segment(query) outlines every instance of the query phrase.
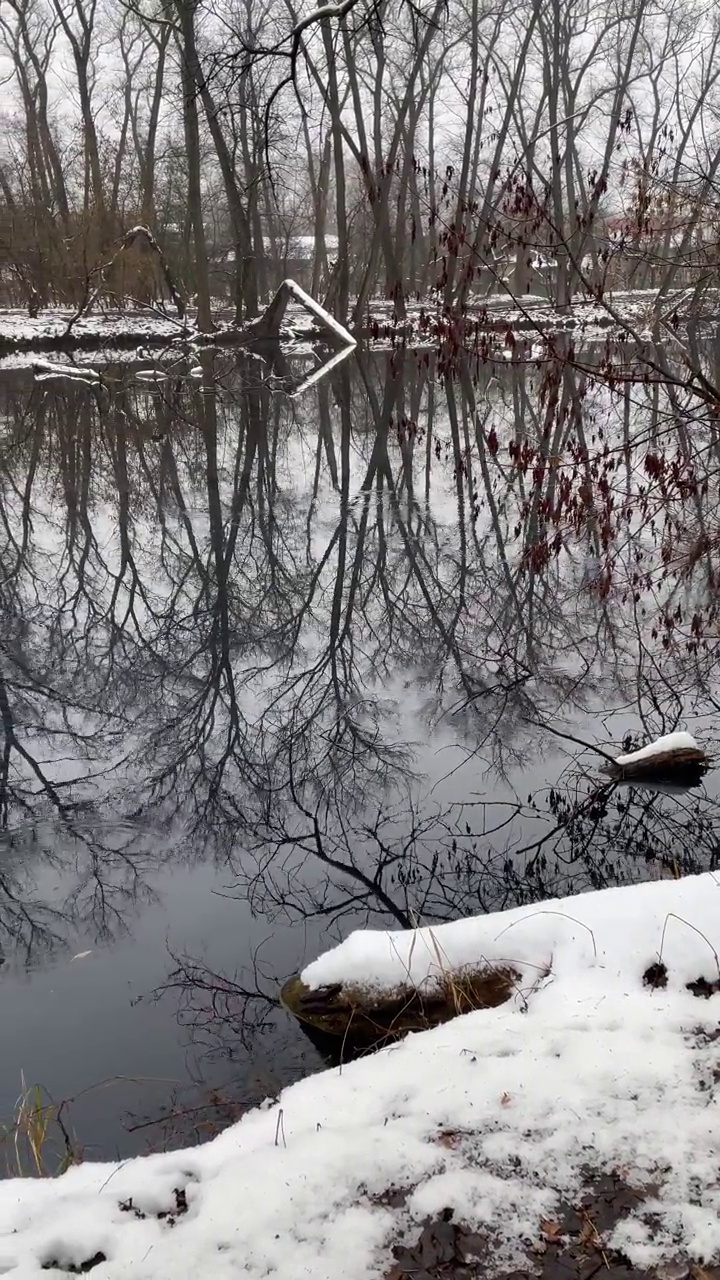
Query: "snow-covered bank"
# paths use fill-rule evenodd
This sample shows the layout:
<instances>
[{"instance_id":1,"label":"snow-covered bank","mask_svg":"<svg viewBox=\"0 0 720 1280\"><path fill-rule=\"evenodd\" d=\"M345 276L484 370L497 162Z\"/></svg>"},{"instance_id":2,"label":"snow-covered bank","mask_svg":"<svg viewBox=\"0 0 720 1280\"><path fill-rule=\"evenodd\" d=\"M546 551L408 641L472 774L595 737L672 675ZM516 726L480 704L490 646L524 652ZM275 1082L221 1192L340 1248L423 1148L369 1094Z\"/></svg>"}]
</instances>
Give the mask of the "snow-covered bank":
<instances>
[{"instance_id":1,"label":"snow-covered bank","mask_svg":"<svg viewBox=\"0 0 720 1280\"><path fill-rule=\"evenodd\" d=\"M95 312L78 318L71 324L74 312L65 308L49 308L34 318L21 311L0 311L0 353L8 353L16 351L71 350L75 348L131 345L140 342L165 343L197 332L192 324L184 325L173 319L139 309L105 313Z\"/></svg>"},{"instance_id":2,"label":"snow-covered bank","mask_svg":"<svg viewBox=\"0 0 720 1280\"><path fill-rule=\"evenodd\" d=\"M217 327L210 336L197 329L193 316L184 324L172 317L140 309L89 313L76 319L70 309L52 308L33 318L20 311L0 311L0 356L26 352L90 350L98 348L126 348L141 344L161 346L181 341L202 345L232 345L242 339L244 330L232 326L230 313L217 313L216 318ZM286 317L285 332L318 337L318 330L303 307L295 305Z\"/></svg>"},{"instance_id":3,"label":"snow-covered bank","mask_svg":"<svg viewBox=\"0 0 720 1280\"><path fill-rule=\"evenodd\" d=\"M556 979L567 974L576 976L589 969L599 969L630 982L639 982L648 966L662 956L677 987L703 974L714 981L720 978L720 968L713 946L720 952L720 880L711 875L599 891L488 915L482 915L412 931L359 930L306 967L301 978L311 990L337 983L350 988L381 991L410 986L427 989L446 980L448 975L492 965L513 967L523 988L535 986L547 971Z\"/></svg>"},{"instance_id":4,"label":"snow-covered bank","mask_svg":"<svg viewBox=\"0 0 720 1280\"><path fill-rule=\"evenodd\" d=\"M709 874L688 880L606 891L436 929L442 938L468 933L534 975L535 989L494 1010L472 1013L349 1066L307 1079L286 1090L277 1103L255 1111L205 1147L113 1165L86 1165L50 1182L13 1181L0 1185L0 1273L39 1280L47 1264L78 1268L92 1260L94 1279L195 1280L199 1276L375 1280L391 1273L394 1247L416 1239L425 1221L446 1209L487 1240L496 1273L518 1266L530 1271L563 1199L574 1203L593 1175L617 1170L639 1193L631 1209L601 1242L604 1249L618 1249L638 1267L687 1256L708 1263L720 1257L719 1107L714 1088L720 1062L717 999L699 1000L684 985L690 979L717 980L720 942L720 880ZM378 943L365 950L378 978L388 974L388 949ZM665 987L643 983L645 969L661 959L667 970ZM540 966L550 968L547 977L535 982Z\"/></svg>"},{"instance_id":5,"label":"snow-covered bank","mask_svg":"<svg viewBox=\"0 0 720 1280\"><path fill-rule=\"evenodd\" d=\"M588 341L608 336L608 331L618 329L618 319L648 337L657 290L626 291L608 295L603 302L582 294L574 297L568 309L558 310L546 297L525 296L519 301L507 293L469 299L460 316L448 310L434 297L406 304L404 317L398 317L395 303L382 299L370 299L367 311L351 333L293 281L285 281L283 287L290 287L291 298L283 312L283 336L334 335L338 342L352 345L359 336L381 344L390 339L415 347L462 338L470 343L474 334L494 335L501 348L508 329L532 342L539 336L571 330ZM212 335L201 334L191 313L184 322L172 315L136 306L106 312L94 310L77 317L71 308L51 307L32 318L23 310L0 310L0 357L15 352L127 347L139 342L158 344L181 340L232 344L243 332L232 325L232 310L220 302L213 318L218 327ZM709 289L703 294L702 311L693 313L695 320L716 319L720 305L720 293ZM674 291L662 298L665 311L677 302L681 324L688 291ZM543 360L548 353L536 346L520 355L523 360ZM249 330L262 321L262 316L249 323Z\"/></svg>"}]
</instances>

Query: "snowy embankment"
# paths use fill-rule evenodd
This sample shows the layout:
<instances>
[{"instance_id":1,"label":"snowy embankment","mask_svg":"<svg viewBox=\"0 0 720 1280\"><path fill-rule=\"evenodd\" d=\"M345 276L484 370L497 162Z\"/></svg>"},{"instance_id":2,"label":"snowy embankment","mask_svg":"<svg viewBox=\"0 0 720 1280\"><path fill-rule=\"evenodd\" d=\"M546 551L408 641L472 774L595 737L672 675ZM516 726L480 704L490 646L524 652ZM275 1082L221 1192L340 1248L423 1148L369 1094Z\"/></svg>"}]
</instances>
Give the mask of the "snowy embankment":
<instances>
[{"instance_id":1,"label":"snowy embankment","mask_svg":"<svg viewBox=\"0 0 720 1280\"><path fill-rule=\"evenodd\" d=\"M518 974L519 992L527 993L548 975L552 982L571 976L581 980L588 971L598 971L609 980L614 971L623 979L639 979L660 952L678 984L695 980L701 971L718 980L720 973L712 947L695 930L701 930L720 944L720 880L709 876L597 892L409 931L358 931L305 968L301 978L311 990L337 983L350 988L381 992L408 985L425 990L465 971L491 966L512 968ZM687 916L693 927L679 925L668 913Z\"/></svg>"},{"instance_id":2,"label":"snowy embankment","mask_svg":"<svg viewBox=\"0 0 720 1280\"><path fill-rule=\"evenodd\" d=\"M33 318L21 311L0 311L0 356L26 352L61 351L127 348L142 344L162 346L181 341L201 345L231 345L242 338L244 331L231 325L231 312L218 312L215 318L218 326L211 335L200 332L191 315L186 323L160 313L129 308L121 311L91 312L76 319L70 309L50 308ZM317 335L317 326L308 316L306 306L295 302L288 310L284 327L287 334Z\"/></svg>"},{"instance_id":3,"label":"snowy embankment","mask_svg":"<svg viewBox=\"0 0 720 1280\"><path fill-rule=\"evenodd\" d=\"M63 308L49 308L36 317L30 317L23 311L0 311L0 354L19 351L66 350L87 347L120 347L145 342L156 344L171 342L179 337L192 336L196 331L192 324L184 325L174 319L138 309L106 313L94 312L73 321L73 312Z\"/></svg>"},{"instance_id":4,"label":"snowy embankment","mask_svg":"<svg viewBox=\"0 0 720 1280\"><path fill-rule=\"evenodd\" d=\"M638 1268L688 1258L709 1263L720 1258L720 1110L714 1084L720 1073L719 996L700 1000L686 984L712 993L720 983L720 880L710 875L595 893L411 933L358 933L304 971L305 981L386 984L435 981L446 964L510 963L520 976L515 997L499 1008L472 1013L343 1068L311 1077L285 1090L278 1102L250 1113L205 1147L113 1165L85 1165L49 1182L14 1181L0 1185L0 1273L40 1280L43 1266L91 1268L94 1279L171 1280L244 1276L358 1280L410 1274L393 1262L436 1222L446 1230L449 1210L482 1257L482 1274L540 1269L544 1250L558 1250L568 1210L604 1172L634 1190L611 1228L583 1226L584 1247L597 1250L596 1269L627 1258Z\"/></svg>"},{"instance_id":5,"label":"snowy embankment","mask_svg":"<svg viewBox=\"0 0 720 1280\"><path fill-rule=\"evenodd\" d=\"M232 311L220 303L214 318L218 327L212 335L200 333L191 314L185 322L172 315L136 305L113 311L92 310L78 317L70 308L46 308L35 318L23 310L0 310L0 356L15 352L129 347L140 342L156 345L181 340L228 345L241 338L243 331L231 325ZM507 330L529 331L530 337L577 328L587 337L617 326L617 319L642 331L652 322L657 290L610 292L602 302L582 294L574 297L569 308L558 311L546 297L524 296L520 302L510 292L472 298L463 306L462 319L479 332L506 334ZM294 282L285 280L283 287L289 286L292 298L284 315L285 336L332 333L338 342L352 344L358 335L379 341L400 337L410 345L424 345L429 341L458 338L457 322L459 317L431 296L420 302L408 302L403 320L398 317L394 302L372 298L356 334L352 334ZM676 306L678 323L682 323L693 291L679 290L663 296L663 315L671 314ZM699 305L694 303L694 319L716 317L720 305L718 290L706 290Z\"/></svg>"}]
</instances>

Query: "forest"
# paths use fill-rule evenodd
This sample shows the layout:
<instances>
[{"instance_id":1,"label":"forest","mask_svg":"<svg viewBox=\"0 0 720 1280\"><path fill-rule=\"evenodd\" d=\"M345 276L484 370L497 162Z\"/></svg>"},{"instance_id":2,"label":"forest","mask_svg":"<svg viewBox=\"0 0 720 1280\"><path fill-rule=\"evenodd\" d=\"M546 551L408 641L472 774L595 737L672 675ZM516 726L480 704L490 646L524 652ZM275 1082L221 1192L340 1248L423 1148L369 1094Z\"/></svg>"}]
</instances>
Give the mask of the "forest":
<instances>
[{"instance_id":1,"label":"forest","mask_svg":"<svg viewBox=\"0 0 720 1280\"><path fill-rule=\"evenodd\" d=\"M418 297L458 313L497 295L518 305L538 295L565 312L582 296L612 306L617 290L653 290L653 323L662 327L677 309L679 290L686 315L714 305L717 265L720 74L718 14L693 0L658 5L636 0L346 0L308 10L282 0L5 0L0 15L2 141L0 145L0 304L12 308L78 307L91 296L106 306L166 306L175 290L206 332L220 312L241 322L256 313L285 275L294 278L342 319L358 322L376 300L386 300L399 320ZM130 233L139 225L151 233L161 253Z\"/></svg>"}]
</instances>

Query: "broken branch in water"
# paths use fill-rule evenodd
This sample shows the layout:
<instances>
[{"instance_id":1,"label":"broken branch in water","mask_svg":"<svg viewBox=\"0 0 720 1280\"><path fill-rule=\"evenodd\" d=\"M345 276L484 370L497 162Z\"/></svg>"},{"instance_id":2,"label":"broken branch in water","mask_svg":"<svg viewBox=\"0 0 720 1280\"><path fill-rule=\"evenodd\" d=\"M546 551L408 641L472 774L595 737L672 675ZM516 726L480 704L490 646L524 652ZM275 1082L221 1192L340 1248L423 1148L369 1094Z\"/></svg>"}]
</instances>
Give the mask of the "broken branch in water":
<instances>
[{"instance_id":1,"label":"broken branch in water","mask_svg":"<svg viewBox=\"0 0 720 1280\"><path fill-rule=\"evenodd\" d=\"M290 279L283 281L262 316L248 327L242 336L247 339L278 339L282 322L289 302L293 298L312 315L326 339L334 346L352 347L356 346L356 340L348 330L298 285Z\"/></svg>"},{"instance_id":2,"label":"broken branch in water","mask_svg":"<svg viewBox=\"0 0 720 1280\"><path fill-rule=\"evenodd\" d=\"M42 360L37 360L32 363L36 381L42 381L57 378L62 378L89 383L96 384L101 382L101 374L96 370L87 366L68 365Z\"/></svg>"}]
</instances>

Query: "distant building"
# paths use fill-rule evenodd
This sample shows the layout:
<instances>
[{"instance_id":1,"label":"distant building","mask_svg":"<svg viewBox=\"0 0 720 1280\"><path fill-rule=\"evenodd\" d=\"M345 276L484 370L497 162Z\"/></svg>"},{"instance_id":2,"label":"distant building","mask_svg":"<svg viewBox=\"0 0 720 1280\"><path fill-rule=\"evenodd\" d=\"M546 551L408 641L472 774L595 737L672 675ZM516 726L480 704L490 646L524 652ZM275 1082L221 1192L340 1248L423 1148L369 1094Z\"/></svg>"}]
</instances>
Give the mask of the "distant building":
<instances>
[{"instance_id":1,"label":"distant building","mask_svg":"<svg viewBox=\"0 0 720 1280\"><path fill-rule=\"evenodd\" d=\"M290 277L305 288L311 285L316 251L316 237L310 233L276 237L263 236L263 246L271 287L276 288L284 278ZM214 254L212 260L213 274L229 280L235 260L235 248L223 248ZM331 266L340 246L337 235L326 234L324 240L327 265Z\"/></svg>"}]
</instances>

